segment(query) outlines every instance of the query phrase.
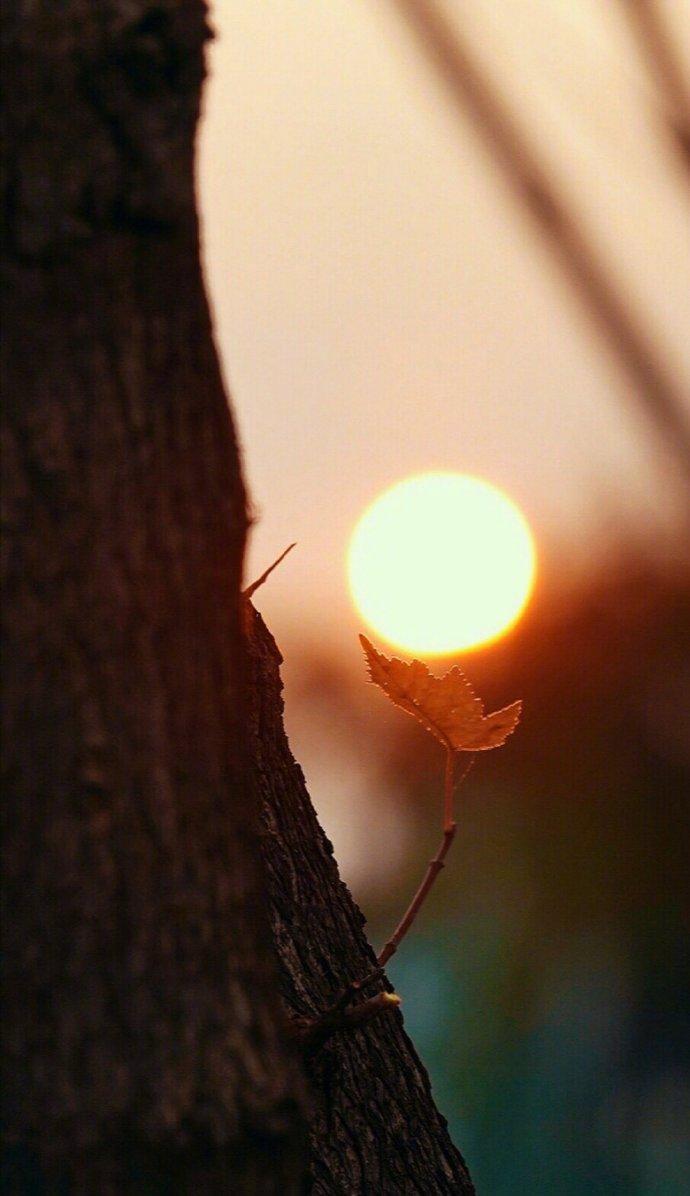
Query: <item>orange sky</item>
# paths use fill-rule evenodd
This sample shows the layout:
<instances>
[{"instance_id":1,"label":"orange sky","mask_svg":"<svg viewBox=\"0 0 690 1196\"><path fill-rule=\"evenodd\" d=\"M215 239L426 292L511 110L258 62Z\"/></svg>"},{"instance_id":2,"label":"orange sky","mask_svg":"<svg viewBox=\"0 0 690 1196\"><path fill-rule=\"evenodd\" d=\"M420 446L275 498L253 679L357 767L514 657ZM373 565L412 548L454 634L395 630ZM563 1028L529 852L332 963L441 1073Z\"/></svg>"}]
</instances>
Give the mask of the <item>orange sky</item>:
<instances>
[{"instance_id":1,"label":"orange sky","mask_svg":"<svg viewBox=\"0 0 690 1196\"><path fill-rule=\"evenodd\" d=\"M245 450L246 469L259 515L248 570L256 574L295 538L300 546L270 581L261 602L279 636L293 624L330 622L348 645L355 628L346 593L343 555L353 523L374 495L404 475L435 468L475 472L507 490L527 511L539 539L581 555L598 523L630 509L636 521L664 519L663 470L651 455L645 425L616 369L604 358L545 251L515 206L469 125L460 126L386 0L223 0L212 11L219 38L213 48L200 150L200 186L207 272L221 351ZM653 122L654 92L615 0L477 0L462 6L475 46L544 148L588 220L588 224L690 388L688 189ZM690 15L684 0L666 6L689 45Z\"/></svg>"}]
</instances>

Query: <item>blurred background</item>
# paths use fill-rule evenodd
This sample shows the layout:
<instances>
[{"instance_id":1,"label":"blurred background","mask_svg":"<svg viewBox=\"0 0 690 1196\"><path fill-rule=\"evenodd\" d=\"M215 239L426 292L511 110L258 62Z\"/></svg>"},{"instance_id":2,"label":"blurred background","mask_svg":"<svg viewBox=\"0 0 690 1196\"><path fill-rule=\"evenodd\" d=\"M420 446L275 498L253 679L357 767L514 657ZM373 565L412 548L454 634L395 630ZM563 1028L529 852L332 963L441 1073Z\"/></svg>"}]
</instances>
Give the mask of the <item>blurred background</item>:
<instances>
[{"instance_id":1,"label":"blurred background","mask_svg":"<svg viewBox=\"0 0 690 1196\"><path fill-rule=\"evenodd\" d=\"M483 1196L531 1193L673 1196L690 1191L690 1108L688 802L690 784L690 501L684 437L664 435L631 376L602 341L545 242L514 195L471 114L454 105L418 35L393 0L218 0L198 166L205 258L219 347L233 398L256 515L248 581L295 539L299 545L256 597L285 657L286 719L291 743L346 880L368 919L371 942L379 947L396 922L438 842L443 756L430 738L367 683L345 571L347 543L360 513L382 490L407 475L437 469L474 473L504 488L528 515L539 550L538 582L528 612L504 639L458 658L490 709L524 698L523 724L502 750L480 758L458 795L459 834L447 868L389 971L404 1000L405 1022L430 1072L436 1097ZM637 0L469 0L444 7L485 77L502 94L670 377L681 426L690 427L690 164L668 131L678 100L639 16L652 10L672 49L678 78L690 81L690 7L685 0L643 5Z\"/></svg>"}]
</instances>

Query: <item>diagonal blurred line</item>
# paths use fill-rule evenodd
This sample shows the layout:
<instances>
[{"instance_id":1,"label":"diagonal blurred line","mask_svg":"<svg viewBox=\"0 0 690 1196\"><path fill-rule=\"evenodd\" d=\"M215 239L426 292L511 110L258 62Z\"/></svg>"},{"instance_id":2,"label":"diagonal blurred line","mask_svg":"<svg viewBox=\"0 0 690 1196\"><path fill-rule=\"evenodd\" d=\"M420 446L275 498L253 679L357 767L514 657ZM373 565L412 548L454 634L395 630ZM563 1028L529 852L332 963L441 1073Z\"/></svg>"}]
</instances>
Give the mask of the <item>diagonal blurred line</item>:
<instances>
[{"instance_id":1,"label":"diagonal blurred line","mask_svg":"<svg viewBox=\"0 0 690 1196\"><path fill-rule=\"evenodd\" d=\"M627 305L624 296L607 273L577 217L555 187L545 167L498 92L485 77L459 31L440 10L434 0L392 0L400 12L405 17L445 85L458 111L469 114L503 171L507 181L549 244L599 333L632 382L635 394L669 451L682 468L686 483L690 485L690 420L685 416L683 394L657 347Z\"/></svg>"},{"instance_id":2,"label":"diagonal blurred line","mask_svg":"<svg viewBox=\"0 0 690 1196\"><path fill-rule=\"evenodd\" d=\"M690 171L690 87L686 81L680 57L676 50L672 36L664 21L656 0L622 0L623 7L627 13L638 39L642 53L647 60L663 97L666 114L666 124L672 140L686 170Z\"/></svg>"}]
</instances>

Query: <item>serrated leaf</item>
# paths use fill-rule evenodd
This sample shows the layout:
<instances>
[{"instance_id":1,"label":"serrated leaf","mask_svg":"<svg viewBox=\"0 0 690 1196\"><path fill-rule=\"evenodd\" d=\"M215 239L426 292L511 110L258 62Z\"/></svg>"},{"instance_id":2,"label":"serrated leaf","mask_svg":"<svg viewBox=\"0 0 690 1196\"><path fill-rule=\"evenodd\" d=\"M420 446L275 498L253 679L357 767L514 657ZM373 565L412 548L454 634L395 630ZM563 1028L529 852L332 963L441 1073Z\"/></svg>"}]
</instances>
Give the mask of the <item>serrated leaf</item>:
<instances>
[{"instance_id":1,"label":"serrated leaf","mask_svg":"<svg viewBox=\"0 0 690 1196\"><path fill-rule=\"evenodd\" d=\"M518 725L522 704L519 700L505 708L485 716L483 704L476 695L468 679L459 667L455 666L442 677L434 676L422 661L405 662L396 658L389 659L377 651L364 635L359 636L366 656L371 680L381 688L393 702L418 720L446 747L456 751L482 751L501 746Z\"/></svg>"}]
</instances>

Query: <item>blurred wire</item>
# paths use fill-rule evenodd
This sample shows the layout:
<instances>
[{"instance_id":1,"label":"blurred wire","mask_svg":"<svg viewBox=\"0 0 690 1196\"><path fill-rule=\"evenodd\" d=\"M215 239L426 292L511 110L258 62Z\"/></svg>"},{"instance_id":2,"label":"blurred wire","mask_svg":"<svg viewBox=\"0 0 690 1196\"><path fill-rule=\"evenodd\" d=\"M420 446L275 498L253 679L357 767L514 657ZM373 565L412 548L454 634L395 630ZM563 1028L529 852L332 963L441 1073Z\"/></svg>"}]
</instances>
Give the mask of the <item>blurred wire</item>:
<instances>
[{"instance_id":1,"label":"blurred wire","mask_svg":"<svg viewBox=\"0 0 690 1196\"><path fill-rule=\"evenodd\" d=\"M666 363L604 268L577 217L558 192L528 138L519 127L499 93L485 77L457 27L441 12L435 0L392 0L419 39L458 109L469 114L501 167L508 182L550 244L570 282L602 336L634 384L634 391L667 447L682 467L686 482L690 485L690 422L683 415L683 398Z\"/></svg>"},{"instance_id":2,"label":"blurred wire","mask_svg":"<svg viewBox=\"0 0 690 1196\"><path fill-rule=\"evenodd\" d=\"M672 36L666 26L655 0L622 0L623 6L628 14L643 53L647 60L663 95L666 112L666 123L673 142L686 170L690 170L690 87L686 81L680 57L676 52Z\"/></svg>"}]
</instances>

